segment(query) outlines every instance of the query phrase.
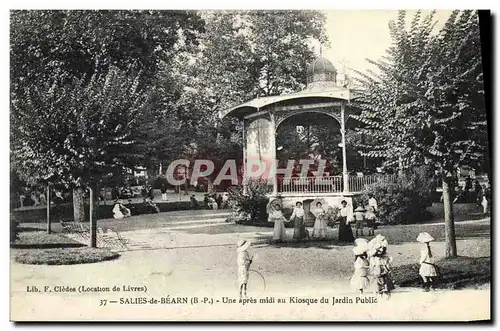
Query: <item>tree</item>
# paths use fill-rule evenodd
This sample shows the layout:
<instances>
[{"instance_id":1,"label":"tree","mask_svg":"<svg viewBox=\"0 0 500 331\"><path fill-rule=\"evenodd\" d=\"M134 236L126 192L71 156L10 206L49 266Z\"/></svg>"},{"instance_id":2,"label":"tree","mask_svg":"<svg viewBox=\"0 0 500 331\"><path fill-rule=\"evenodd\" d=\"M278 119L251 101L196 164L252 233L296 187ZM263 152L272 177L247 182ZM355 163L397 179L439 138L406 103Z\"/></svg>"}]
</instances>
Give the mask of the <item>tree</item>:
<instances>
[{"instance_id":1,"label":"tree","mask_svg":"<svg viewBox=\"0 0 500 331\"><path fill-rule=\"evenodd\" d=\"M295 92L304 87L306 80L306 66L314 59L314 53L308 43L312 38L326 42L324 27L325 16L318 11L233 11L231 12L205 12L201 14L205 22L205 31L200 35L198 52L185 61L185 86L179 103L180 119L183 130L190 132L185 139L185 146L189 146L185 153L189 159L208 159L215 161L235 158L240 161L242 153L242 125L232 118L221 121L218 117L219 112L254 98L283 93ZM216 174L219 166L216 161Z\"/></svg>"},{"instance_id":2,"label":"tree","mask_svg":"<svg viewBox=\"0 0 500 331\"><path fill-rule=\"evenodd\" d=\"M422 19L420 11L416 14L407 29L405 11L400 11L397 22L391 21L389 27L393 43L384 59L370 62L376 66L379 72L360 73L359 81L362 87L357 105L362 111L357 118L366 125L358 131L370 136L373 142L367 156L384 156L386 165L406 168L426 164L432 165L441 171L445 216L446 242L446 257L457 256L454 227L452 198L453 180L457 168L463 166L477 166L487 155L487 132L480 41L477 13L472 11L454 11L438 34L433 33L435 23L432 13Z\"/></svg>"},{"instance_id":3,"label":"tree","mask_svg":"<svg viewBox=\"0 0 500 331\"><path fill-rule=\"evenodd\" d=\"M56 85L65 86L62 92L81 93L66 85L76 82L81 89L86 87L91 77L103 77L110 72L128 71L127 76L137 78L138 90L145 91L154 89L161 68L159 63L167 63L180 50L191 47L197 42L196 34L203 29L203 22L195 11L163 11L141 10L109 11L49 10L47 11L12 11L10 35L11 47L11 101L14 108L21 104L28 106L23 99L27 92L37 94L35 86L44 86L56 75L60 81ZM76 198L74 202L75 219L82 219L83 207L81 190L75 190ZM40 117L33 108L30 112L25 107L24 121L35 121ZM88 86L95 93L99 93L94 89L101 85ZM95 109L105 109L107 105L101 105ZM134 126L146 128L135 121ZM148 121L143 115L139 120ZM24 154L18 154L17 159L21 162L20 157ZM43 103L49 100L39 100ZM15 141L18 145L23 142Z\"/></svg>"},{"instance_id":4,"label":"tree","mask_svg":"<svg viewBox=\"0 0 500 331\"><path fill-rule=\"evenodd\" d=\"M11 128L13 161L22 174L27 177L36 178L47 183L63 183L81 194L88 186L97 194L101 178L116 169L133 167L137 161L137 154L134 147L139 132L135 129L138 116L147 104L147 95L138 89L138 77L131 77L121 70L111 67L108 73L92 76L87 84L85 78L70 78L67 73L55 73L53 79L40 84L27 87L12 104L11 115Z\"/></svg>"}]
</instances>

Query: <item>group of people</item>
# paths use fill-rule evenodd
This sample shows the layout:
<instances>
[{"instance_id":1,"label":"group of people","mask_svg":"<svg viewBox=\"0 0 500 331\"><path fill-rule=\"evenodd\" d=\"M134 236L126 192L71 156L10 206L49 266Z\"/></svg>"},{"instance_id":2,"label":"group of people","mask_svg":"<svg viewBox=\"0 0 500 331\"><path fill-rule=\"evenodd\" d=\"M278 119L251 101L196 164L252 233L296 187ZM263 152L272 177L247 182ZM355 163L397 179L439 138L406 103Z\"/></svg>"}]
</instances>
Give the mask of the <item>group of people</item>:
<instances>
[{"instance_id":1,"label":"group of people","mask_svg":"<svg viewBox=\"0 0 500 331\"><path fill-rule=\"evenodd\" d=\"M33 206L47 206L47 199L46 194L42 191L43 192L38 191L34 191L28 192L31 191L27 189L19 194L19 205L21 208L28 205ZM66 199L60 190L53 191L53 196L51 196L51 203L63 203ZM30 201L31 202L27 203L28 196Z\"/></svg>"},{"instance_id":2,"label":"group of people","mask_svg":"<svg viewBox=\"0 0 500 331\"><path fill-rule=\"evenodd\" d=\"M310 237L309 233L305 226L305 214L302 202L297 201L293 210L292 214L288 220L283 215L281 203L277 202L273 203L269 212L269 222L274 223L273 241L278 242L282 242L286 240L286 236L285 223L293 222L294 226L294 230L293 239L300 240ZM377 220L376 212L377 204L376 200L370 196L368 208L367 212L361 207L357 208L352 218L356 225L356 237L360 231L363 236L363 227L368 227L368 235L373 235ZM312 235L313 239L327 239L326 231L328 220L327 210L321 201L317 201L311 208L311 212L315 217ZM346 242L354 242L354 238L351 226L350 211L346 200L342 200L338 216L339 226L339 241Z\"/></svg>"},{"instance_id":3,"label":"group of people","mask_svg":"<svg viewBox=\"0 0 500 331\"><path fill-rule=\"evenodd\" d=\"M394 288L391 269L392 258L387 254L388 242L384 235L379 234L369 242L363 238L359 238L355 240L355 245L353 252L355 256L354 269L354 273L351 279L351 286L361 294L369 290L377 293L381 296L385 296L390 297L391 292ZM423 244L420 254L419 265L420 263L419 274L423 282L423 290L427 292L435 288L436 281L440 275L439 268L434 262L430 244L434 239L428 232L421 232L415 240Z\"/></svg>"},{"instance_id":4,"label":"group of people","mask_svg":"<svg viewBox=\"0 0 500 331\"><path fill-rule=\"evenodd\" d=\"M204 198L204 202L205 206L209 209L217 210L218 209L225 209L229 208L229 197L228 193L224 192L223 194L217 194L213 193L209 194L205 194ZM191 197L194 198L194 195Z\"/></svg>"},{"instance_id":5,"label":"group of people","mask_svg":"<svg viewBox=\"0 0 500 331\"><path fill-rule=\"evenodd\" d=\"M456 186L456 190L453 201L455 203L472 203L474 202L481 206L484 214L488 214L488 208L491 201L491 189L487 184L481 185L476 178L473 182L471 177L467 176L465 179L465 183L463 187L459 185Z\"/></svg>"},{"instance_id":6,"label":"group of people","mask_svg":"<svg viewBox=\"0 0 500 331\"><path fill-rule=\"evenodd\" d=\"M351 279L351 286L361 294L370 289L382 296L389 296L394 287L391 274L391 266L392 258L387 254L388 242L384 235L379 234L369 242L363 238L356 239L353 251L355 256L354 269L354 273Z\"/></svg>"}]
</instances>

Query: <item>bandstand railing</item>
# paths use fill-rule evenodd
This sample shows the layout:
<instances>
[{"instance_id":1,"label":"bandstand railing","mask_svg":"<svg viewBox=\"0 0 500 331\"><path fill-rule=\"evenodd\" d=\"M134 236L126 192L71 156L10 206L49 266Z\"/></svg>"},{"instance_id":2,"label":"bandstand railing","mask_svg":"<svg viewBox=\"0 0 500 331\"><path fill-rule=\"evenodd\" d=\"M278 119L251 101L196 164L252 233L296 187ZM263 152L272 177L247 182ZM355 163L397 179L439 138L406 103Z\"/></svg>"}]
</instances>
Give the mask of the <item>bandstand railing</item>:
<instances>
[{"instance_id":1,"label":"bandstand railing","mask_svg":"<svg viewBox=\"0 0 500 331\"><path fill-rule=\"evenodd\" d=\"M315 177L301 177L285 178L278 180L278 192L283 193L340 193L344 191L343 184L343 177L341 176ZM349 192L361 192L369 185L379 182L395 182L397 178L396 174L392 175L375 175L353 176L349 176Z\"/></svg>"}]
</instances>

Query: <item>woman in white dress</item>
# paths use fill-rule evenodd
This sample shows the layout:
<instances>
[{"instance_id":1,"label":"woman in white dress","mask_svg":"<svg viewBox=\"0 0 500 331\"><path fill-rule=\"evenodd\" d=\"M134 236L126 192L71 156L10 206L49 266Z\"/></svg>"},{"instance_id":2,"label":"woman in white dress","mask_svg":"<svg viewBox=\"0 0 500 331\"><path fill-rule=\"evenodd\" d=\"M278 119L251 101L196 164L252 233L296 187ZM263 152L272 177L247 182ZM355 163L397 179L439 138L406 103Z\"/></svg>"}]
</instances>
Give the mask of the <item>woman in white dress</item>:
<instances>
[{"instance_id":1,"label":"woman in white dress","mask_svg":"<svg viewBox=\"0 0 500 331\"><path fill-rule=\"evenodd\" d=\"M274 223L273 241L280 242L285 241L286 239L285 218L282 213L280 204L275 204L274 206L274 210L270 213L269 217L269 221L273 223Z\"/></svg>"},{"instance_id":2,"label":"woman in white dress","mask_svg":"<svg viewBox=\"0 0 500 331\"><path fill-rule=\"evenodd\" d=\"M322 207L322 203L321 202L317 202L316 204L316 208L312 210L312 212L315 217L315 221L313 229L313 238L318 239L326 239L326 213Z\"/></svg>"}]
</instances>

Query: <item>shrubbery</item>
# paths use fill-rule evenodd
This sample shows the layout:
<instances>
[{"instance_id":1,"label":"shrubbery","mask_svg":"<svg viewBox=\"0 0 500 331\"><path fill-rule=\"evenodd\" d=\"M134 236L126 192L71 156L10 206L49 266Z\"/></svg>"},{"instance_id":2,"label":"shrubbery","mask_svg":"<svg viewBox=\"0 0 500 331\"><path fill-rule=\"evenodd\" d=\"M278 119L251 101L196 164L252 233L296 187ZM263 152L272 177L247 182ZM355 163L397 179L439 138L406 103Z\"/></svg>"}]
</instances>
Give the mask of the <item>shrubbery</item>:
<instances>
[{"instance_id":1,"label":"shrubbery","mask_svg":"<svg viewBox=\"0 0 500 331\"><path fill-rule=\"evenodd\" d=\"M373 184L367 187L363 194L357 201L358 204L367 205L369 196L373 195L377 201L379 212L379 218L382 223L393 224L403 224L416 223L428 220L431 216L427 210L432 204L433 193L435 190L435 183L433 179L433 173L426 168L422 167L411 170L399 177L396 183L387 183L381 182Z\"/></svg>"},{"instance_id":2,"label":"shrubbery","mask_svg":"<svg viewBox=\"0 0 500 331\"><path fill-rule=\"evenodd\" d=\"M11 243L15 242L18 238L20 230L20 223L16 216L11 213L10 216L10 243Z\"/></svg>"},{"instance_id":3,"label":"shrubbery","mask_svg":"<svg viewBox=\"0 0 500 331\"><path fill-rule=\"evenodd\" d=\"M229 189L229 205L235 214L234 221L241 223L262 225L267 223L268 216L267 211L267 206L269 199L266 194L270 192L268 184L266 180L262 180L252 180L248 182L246 194L243 194L243 188L241 187L233 188Z\"/></svg>"}]
</instances>

